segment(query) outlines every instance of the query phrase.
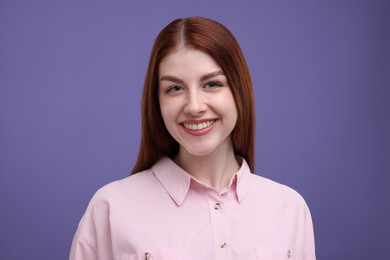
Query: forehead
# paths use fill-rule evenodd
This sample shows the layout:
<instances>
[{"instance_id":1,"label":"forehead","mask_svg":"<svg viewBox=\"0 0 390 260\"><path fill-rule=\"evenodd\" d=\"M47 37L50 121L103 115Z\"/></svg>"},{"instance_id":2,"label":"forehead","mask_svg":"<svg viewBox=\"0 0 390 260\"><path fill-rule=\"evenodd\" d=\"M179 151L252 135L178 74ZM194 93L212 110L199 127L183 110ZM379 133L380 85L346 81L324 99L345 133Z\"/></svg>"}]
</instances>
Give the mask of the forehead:
<instances>
[{"instance_id":1,"label":"forehead","mask_svg":"<svg viewBox=\"0 0 390 260\"><path fill-rule=\"evenodd\" d=\"M159 75L162 76L167 74L168 75L180 76L199 75L212 72L218 70L222 70L221 68L217 63L211 56L204 52L199 50L187 48L181 48L176 51L165 56L162 60L159 65Z\"/></svg>"}]
</instances>

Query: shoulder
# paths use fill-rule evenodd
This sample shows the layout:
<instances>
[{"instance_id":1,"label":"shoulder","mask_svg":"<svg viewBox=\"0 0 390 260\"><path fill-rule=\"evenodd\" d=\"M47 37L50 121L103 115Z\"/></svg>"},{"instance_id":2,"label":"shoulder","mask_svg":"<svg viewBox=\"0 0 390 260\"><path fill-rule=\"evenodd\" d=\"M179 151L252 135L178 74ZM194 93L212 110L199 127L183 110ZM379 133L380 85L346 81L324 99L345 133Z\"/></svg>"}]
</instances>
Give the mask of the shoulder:
<instances>
[{"instance_id":1,"label":"shoulder","mask_svg":"<svg viewBox=\"0 0 390 260\"><path fill-rule=\"evenodd\" d=\"M105 185L96 191L90 202L92 204L103 204L107 203L111 204L112 202L119 201L130 198L139 197L140 193L146 192L144 191L148 189L148 186L154 186L158 185L157 181L150 169L129 176L120 180L114 181Z\"/></svg>"},{"instance_id":2,"label":"shoulder","mask_svg":"<svg viewBox=\"0 0 390 260\"><path fill-rule=\"evenodd\" d=\"M275 192L284 194L289 195L299 195L294 189L284 184L275 181L265 177L255 174L251 174L250 176L251 178L251 182L254 184L251 186L257 190L265 192Z\"/></svg>"},{"instance_id":3,"label":"shoulder","mask_svg":"<svg viewBox=\"0 0 390 260\"><path fill-rule=\"evenodd\" d=\"M259 199L266 200L271 203L278 203L285 204L285 203L298 205L306 207L306 203L304 199L297 191L290 187L272 180L255 174L250 175L251 190L250 194L255 198Z\"/></svg>"}]
</instances>

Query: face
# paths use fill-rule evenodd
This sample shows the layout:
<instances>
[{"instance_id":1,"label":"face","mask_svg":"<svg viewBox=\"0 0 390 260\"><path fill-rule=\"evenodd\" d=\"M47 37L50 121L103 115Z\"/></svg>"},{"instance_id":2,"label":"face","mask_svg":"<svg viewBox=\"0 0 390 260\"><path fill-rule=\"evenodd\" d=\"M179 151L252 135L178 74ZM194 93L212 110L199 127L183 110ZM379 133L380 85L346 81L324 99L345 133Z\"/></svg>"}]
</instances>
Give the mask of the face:
<instances>
[{"instance_id":1,"label":"face","mask_svg":"<svg viewBox=\"0 0 390 260\"><path fill-rule=\"evenodd\" d=\"M161 62L159 66L159 96L160 108L165 125L172 137L179 143L180 147L179 153L185 152L197 156L205 156L217 150L223 152L227 149L232 149L232 144L230 135L237 122L237 110L231 90L226 78L220 66L216 63L212 57L202 51L185 48L180 48L179 50L165 57Z\"/></svg>"}]
</instances>

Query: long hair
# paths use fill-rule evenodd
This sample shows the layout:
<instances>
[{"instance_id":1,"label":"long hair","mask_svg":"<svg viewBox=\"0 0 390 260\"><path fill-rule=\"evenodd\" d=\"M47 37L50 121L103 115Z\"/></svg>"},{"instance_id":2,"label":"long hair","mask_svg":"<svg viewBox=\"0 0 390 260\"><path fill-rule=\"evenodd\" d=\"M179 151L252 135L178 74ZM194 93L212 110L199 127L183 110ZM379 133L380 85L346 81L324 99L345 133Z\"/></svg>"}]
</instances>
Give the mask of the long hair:
<instances>
[{"instance_id":1,"label":"long hair","mask_svg":"<svg viewBox=\"0 0 390 260\"><path fill-rule=\"evenodd\" d=\"M211 19L199 17L190 17L183 19L176 19L166 26L158 35L153 46L145 79L141 106L142 118L142 134L138 157L131 174L139 172L149 168L163 156L175 157L179 150L179 145L168 132L163 121L159 105L158 90L159 86L158 75L159 64L165 56L182 47L186 47L203 51L212 57L223 70L232 92L238 113L238 117L236 125L232 132L231 136L235 154L244 158L247 162L252 172L254 172L254 99L252 83L248 67L239 44L230 31L221 24Z\"/></svg>"}]
</instances>

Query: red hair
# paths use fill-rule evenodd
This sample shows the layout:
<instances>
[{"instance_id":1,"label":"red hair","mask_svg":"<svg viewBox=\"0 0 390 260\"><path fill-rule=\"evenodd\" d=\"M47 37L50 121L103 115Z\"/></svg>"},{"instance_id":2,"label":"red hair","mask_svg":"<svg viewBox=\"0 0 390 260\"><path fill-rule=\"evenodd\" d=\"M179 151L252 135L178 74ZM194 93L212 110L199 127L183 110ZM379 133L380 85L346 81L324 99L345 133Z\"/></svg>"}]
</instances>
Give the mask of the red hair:
<instances>
[{"instance_id":1,"label":"red hair","mask_svg":"<svg viewBox=\"0 0 390 260\"><path fill-rule=\"evenodd\" d=\"M163 121L160 109L158 96L159 78L158 71L161 60L166 56L181 47L193 48L204 52L211 56L223 70L226 76L234 98L238 114L237 124L233 130L231 136L235 154L244 158L247 162L252 172L254 171L254 99L252 83L248 67L240 47L237 41L229 30L221 24L211 19L199 17L191 17L183 19L176 19L165 27L158 35L153 46L145 79L141 106L142 116L142 134L138 157L133 169L132 174L148 169L164 155L172 158L179 152L179 145L168 132Z\"/></svg>"}]
</instances>

